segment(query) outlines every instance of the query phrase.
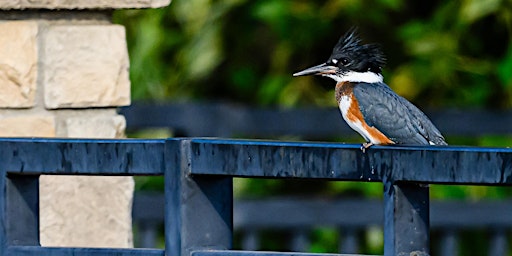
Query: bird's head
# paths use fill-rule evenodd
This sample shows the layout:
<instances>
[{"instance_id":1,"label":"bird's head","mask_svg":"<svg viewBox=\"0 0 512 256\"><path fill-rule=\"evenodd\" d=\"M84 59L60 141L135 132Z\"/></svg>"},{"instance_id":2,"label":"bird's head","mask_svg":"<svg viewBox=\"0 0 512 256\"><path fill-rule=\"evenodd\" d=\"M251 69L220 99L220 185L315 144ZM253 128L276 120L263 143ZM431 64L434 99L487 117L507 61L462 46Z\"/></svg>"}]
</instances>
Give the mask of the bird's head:
<instances>
[{"instance_id":1,"label":"bird's head","mask_svg":"<svg viewBox=\"0 0 512 256\"><path fill-rule=\"evenodd\" d=\"M385 57L377 44L362 44L355 27L343 35L335 46L331 55L325 63L315 66L293 74L294 76L315 75L320 75L332 78L338 82L366 82L370 83L377 82L382 82L382 68L385 64Z\"/></svg>"}]
</instances>

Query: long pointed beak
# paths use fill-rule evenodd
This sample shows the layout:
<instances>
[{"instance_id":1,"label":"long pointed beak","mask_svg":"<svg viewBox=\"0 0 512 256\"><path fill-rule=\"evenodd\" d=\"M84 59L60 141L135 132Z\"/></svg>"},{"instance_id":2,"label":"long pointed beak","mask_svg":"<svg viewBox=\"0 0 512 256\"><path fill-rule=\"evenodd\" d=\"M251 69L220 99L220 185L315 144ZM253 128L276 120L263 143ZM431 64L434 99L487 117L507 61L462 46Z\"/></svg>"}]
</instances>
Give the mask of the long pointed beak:
<instances>
[{"instance_id":1,"label":"long pointed beak","mask_svg":"<svg viewBox=\"0 0 512 256\"><path fill-rule=\"evenodd\" d=\"M314 75L331 74L335 74L336 72L337 67L329 65L325 63L318 65L293 74L293 76L297 76Z\"/></svg>"}]
</instances>

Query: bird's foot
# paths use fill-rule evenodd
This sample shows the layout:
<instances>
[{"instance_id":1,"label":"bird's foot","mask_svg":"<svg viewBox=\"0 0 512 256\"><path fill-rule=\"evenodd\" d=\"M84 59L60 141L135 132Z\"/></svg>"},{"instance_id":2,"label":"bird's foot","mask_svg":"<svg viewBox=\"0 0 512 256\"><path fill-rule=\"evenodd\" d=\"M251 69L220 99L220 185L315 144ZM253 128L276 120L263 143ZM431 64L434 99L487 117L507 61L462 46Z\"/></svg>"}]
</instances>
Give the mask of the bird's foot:
<instances>
[{"instance_id":1,"label":"bird's foot","mask_svg":"<svg viewBox=\"0 0 512 256\"><path fill-rule=\"evenodd\" d=\"M362 152L362 153L366 153L366 150L372 146L375 145L371 142L365 142L367 143L363 143L360 148Z\"/></svg>"}]
</instances>

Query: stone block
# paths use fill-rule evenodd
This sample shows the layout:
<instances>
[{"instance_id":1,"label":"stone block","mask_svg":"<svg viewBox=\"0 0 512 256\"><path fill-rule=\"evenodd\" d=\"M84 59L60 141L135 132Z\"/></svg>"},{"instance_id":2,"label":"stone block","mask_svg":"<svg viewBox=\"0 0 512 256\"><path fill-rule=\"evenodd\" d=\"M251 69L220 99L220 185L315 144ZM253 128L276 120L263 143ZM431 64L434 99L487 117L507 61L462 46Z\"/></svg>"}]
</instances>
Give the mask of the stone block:
<instances>
[{"instance_id":1,"label":"stone block","mask_svg":"<svg viewBox=\"0 0 512 256\"><path fill-rule=\"evenodd\" d=\"M131 203L134 184L132 177L77 176L52 176L42 175L40 179L40 236L41 246L94 247L110 247L125 248L133 246L131 224Z\"/></svg>"},{"instance_id":2,"label":"stone block","mask_svg":"<svg viewBox=\"0 0 512 256\"><path fill-rule=\"evenodd\" d=\"M13 21L9 22L4 22L0 23L0 96L0 108L23 108L35 106L35 96L37 77L38 45L37 41L38 27L37 22L31 21Z\"/></svg>"},{"instance_id":3,"label":"stone block","mask_svg":"<svg viewBox=\"0 0 512 256\"><path fill-rule=\"evenodd\" d=\"M171 0L75 0L71 1L67 0L2 0L0 3L0 9L76 9L110 9L133 8L157 8L166 6L170 4Z\"/></svg>"},{"instance_id":4,"label":"stone block","mask_svg":"<svg viewBox=\"0 0 512 256\"><path fill-rule=\"evenodd\" d=\"M120 106L129 105L130 99L129 62L124 27L119 25L54 25L47 28L44 39L44 57L42 71L44 79L44 96L45 106L50 109L65 108L78 108L97 107Z\"/></svg>"},{"instance_id":5,"label":"stone block","mask_svg":"<svg viewBox=\"0 0 512 256\"><path fill-rule=\"evenodd\" d=\"M54 137L56 133L55 130L55 119L53 116L45 115L37 115L23 115L0 117L0 137Z\"/></svg>"},{"instance_id":6,"label":"stone block","mask_svg":"<svg viewBox=\"0 0 512 256\"><path fill-rule=\"evenodd\" d=\"M75 138L120 138L124 137L124 131L126 126L126 122L124 116L120 115L116 115L114 116L107 116L85 117L71 117L64 120L64 127L66 137Z\"/></svg>"}]
</instances>

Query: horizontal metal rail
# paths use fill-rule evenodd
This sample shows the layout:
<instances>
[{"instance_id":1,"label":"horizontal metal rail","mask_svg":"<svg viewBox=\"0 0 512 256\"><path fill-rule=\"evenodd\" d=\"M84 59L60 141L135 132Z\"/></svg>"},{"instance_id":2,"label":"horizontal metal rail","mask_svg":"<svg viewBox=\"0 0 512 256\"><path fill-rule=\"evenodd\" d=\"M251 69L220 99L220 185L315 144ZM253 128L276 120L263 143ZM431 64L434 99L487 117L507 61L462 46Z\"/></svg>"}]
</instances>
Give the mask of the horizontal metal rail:
<instances>
[{"instance_id":1,"label":"horizontal metal rail","mask_svg":"<svg viewBox=\"0 0 512 256\"><path fill-rule=\"evenodd\" d=\"M401 181L433 184L437 183L452 184L508 185L512 184L512 149L498 148L416 146L412 147L398 146L373 146L364 153L360 150L360 145L331 143L280 142L206 139L191 139L190 144L190 174L225 175L239 177L248 177L297 178L381 182L387 179L394 182Z\"/></svg>"},{"instance_id":2,"label":"horizontal metal rail","mask_svg":"<svg viewBox=\"0 0 512 256\"><path fill-rule=\"evenodd\" d=\"M62 255L85 256L114 256L165 256L164 250L154 249L126 249L104 248L73 248L51 247L29 246L10 246L7 250L7 255L11 256L57 256Z\"/></svg>"},{"instance_id":3,"label":"horizontal metal rail","mask_svg":"<svg viewBox=\"0 0 512 256\"><path fill-rule=\"evenodd\" d=\"M9 173L37 175L41 174L74 175L105 175L109 176L118 175L134 176L141 175L163 175L164 157L164 140L137 140L133 139L111 140L62 139L0 138L0 168Z\"/></svg>"}]
</instances>

